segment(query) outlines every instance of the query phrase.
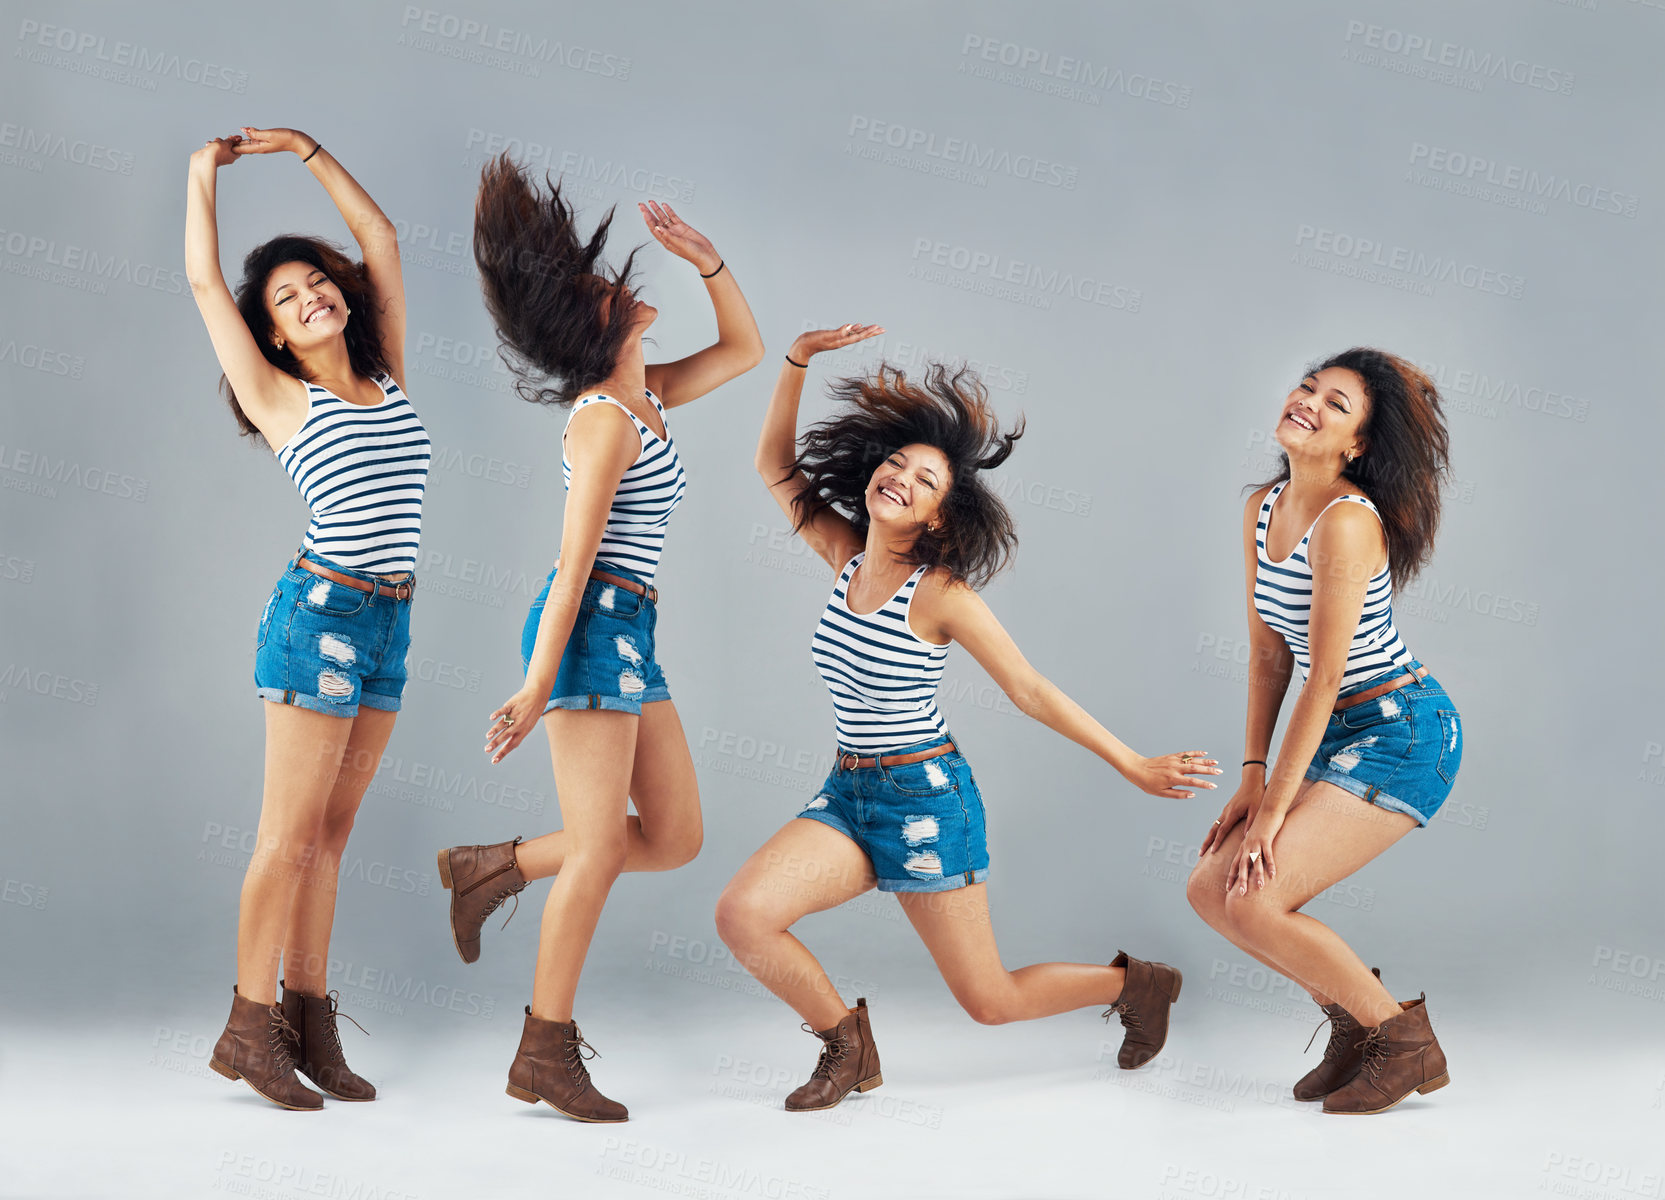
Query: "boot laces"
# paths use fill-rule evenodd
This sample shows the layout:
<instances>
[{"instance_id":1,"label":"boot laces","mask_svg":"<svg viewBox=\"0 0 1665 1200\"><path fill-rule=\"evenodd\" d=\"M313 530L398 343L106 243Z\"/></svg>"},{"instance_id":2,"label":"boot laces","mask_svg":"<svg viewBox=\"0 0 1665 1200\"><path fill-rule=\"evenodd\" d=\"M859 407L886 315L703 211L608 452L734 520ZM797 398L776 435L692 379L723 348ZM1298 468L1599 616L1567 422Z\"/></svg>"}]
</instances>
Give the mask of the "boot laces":
<instances>
[{"instance_id":1,"label":"boot laces","mask_svg":"<svg viewBox=\"0 0 1665 1200\"><path fill-rule=\"evenodd\" d=\"M296 1061L294 1052L301 1035L287 1019L279 1006L273 1005L269 1010L271 1017L268 1029L268 1044L272 1063L278 1074L294 1069Z\"/></svg>"},{"instance_id":2,"label":"boot laces","mask_svg":"<svg viewBox=\"0 0 1665 1200\"><path fill-rule=\"evenodd\" d=\"M1357 1044L1362 1048L1363 1057L1361 1068L1367 1072L1373 1081L1379 1078L1380 1072L1390 1053L1390 1048L1386 1031L1381 1026L1364 1030L1363 1040Z\"/></svg>"},{"instance_id":3,"label":"boot laces","mask_svg":"<svg viewBox=\"0 0 1665 1200\"><path fill-rule=\"evenodd\" d=\"M513 896L515 903L500 929L506 928L506 926L518 910L518 900L519 888L513 887L508 887L495 893L482 911L481 916L482 923L488 917L508 899Z\"/></svg>"},{"instance_id":4,"label":"boot laces","mask_svg":"<svg viewBox=\"0 0 1665 1200\"><path fill-rule=\"evenodd\" d=\"M332 990L325 997L326 1004L324 1025L329 1048L334 1050L336 1054L344 1060L344 1053L336 1020L337 1016L343 1017L352 1023L368 1036L368 1031L350 1015L339 1009L339 990Z\"/></svg>"},{"instance_id":5,"label":"boot laces","mask_svg":"<svg viewBox=\"0 0 1665 1200\"><path fill-rule=\"evenodd\" d=\"M1141 1021L1137 1011L1130 1002L1119 999L1109 1006L1101 1015L1106 1022L1114 1015L1119 1016L1124 1029L1131 1032L1141 1030Z\"/></svg>"},{"instance_id":6,"label":"boot laces","mask_svg":"<svg viewBox=\"0 0 1665 1200\"><path fill-rule=\"evenodd\" d=\"M565 1047L564 1062L570 1076L575 1080L586 1083L590 1080L583 1060L599 1056L599 1052L582 1037L575 1025L572 1037Z\"/></svg>"},{"instance_id":7,"label":"boot laces","mask_svg":"<svg viewBox=\"0 0 1665 1200\"><path fill-rule=\"evenodd\" d=\"M1318 1032L1327 1022L1331 1027L1327 1045L1322 1057L1326 1062L1340 1059L1349 1048L1358 1045L1349 1040L1352 1034L1358 1032L1357 1024L1352 1022L1349 1015L1340 1019L1326 1014L1315 1029L1303 1054L1309 1052Z\"/></svg>"},{"instance_id":8,"label":"boot laces","mask_svg":"<svg viewBox=\"0 0 1665 1200\"><path fill-rule=\"evenodd\" d=\"M820 1078L830 1080L837 1069L853 1048L851 1041L840 1032L823 1039L823 1044L817 1064L810 1079ZM806 1021L802 1027L807 1031L820 1036L819 1031L813 1030Z\"/></svg>"}]
</instances>

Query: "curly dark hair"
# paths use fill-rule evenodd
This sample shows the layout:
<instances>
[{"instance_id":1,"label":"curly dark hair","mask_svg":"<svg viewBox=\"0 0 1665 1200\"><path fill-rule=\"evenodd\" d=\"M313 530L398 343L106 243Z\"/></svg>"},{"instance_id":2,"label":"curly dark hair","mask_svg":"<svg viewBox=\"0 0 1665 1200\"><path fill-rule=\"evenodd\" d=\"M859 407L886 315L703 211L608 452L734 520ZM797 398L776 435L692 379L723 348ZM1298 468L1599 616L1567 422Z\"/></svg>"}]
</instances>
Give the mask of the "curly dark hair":
<instances>
[{"instance_id":1,"label":"curly dark hair","mask_svg":"<svg viewBox=\"0 0 1665 1200\"><path fill-rule=\"evenodd\" d=\"M517 378L516 390L522 398L535 403L567 404L611 374L630 332L629 321L609 321L603 311L608 296L616 307L633 274L636 249L632 249L619 271L608 273L601 260L615 208L609 208L586 243L578 233L576 211L561 194L560 183L544 176L549 194L543 195L526 171L505 153L483 166L477 198L473 242L486 306L501 343L500 356ZM599 276L605 286L586 285L585 276Z\"/></svg>"},{"instance_id":2,"label":"curly dark hair","mask_svg":"<svg viewBox=\"0 0 1665 1200\"><path fill-rule=\"evenodd\" d=\"M385 352L376 323L370 319L376 308L367 268L332 242L306 235L284 233L257 246L244 257L241 280L233 297L237 307L267 362L300 380L308 378L290 348L274 346L271 336L274 326L264 293L272 272L288 262L304 262L324 272L340 290L349 312L344 334L353 373L372 379L389 370ZM244 412L229 380L222 373L219 388L229 404L242 436L251 438L258 446L266 440Z\"/></svg>"},{"instance_id":3,"label":"curly dark hair","mask_svg":"<svg viewBox=\"0 0 1665 1200\"><path fill-rule=\"evenodd\" d=\"M1002 434L982 379L966 365L929 364L920 383L909 379L901 368L882 362L870 373L830 381L828 393L851 408L812 426L800 438L800 452L789 472L802 472L808 483L794 499L794 532L828 507L845 514L860 534L870 525L864 497L874 471L898 448L914 443L935 446L949 462L950 476L941 504L942 527L938 530L921 529L910 554L912 564L944 567L953 579L979 589L1008 564L1016 546L1016 532L1007 507L980 475L1006 461L1025 428L1021 417L1011 432Z\"/></svg>"},{"instance_id":4,"label":"curly dark hair","mask_svg":"<svg viewBox=\"0 0 1665 1200\"><path fill-rule=\"evenodd\" d=\"M1445 424L1442 397L1431 378L1407 359L1376 348L1353 347L1309 367L1302 379L1336 366L1357 373L1365 385L1366 411L1359 430L1366 450L1344 466L1341 475L1361 488L1380 511L1386 532L1392 585L1400 589L1413 580L1430 558L1441 513L1441 488L1449 479L1449 433ZM1253 487L1264 487L1290 478L1290 462L1284 453L1278 475Z\"/></svg>"}]
</instances>

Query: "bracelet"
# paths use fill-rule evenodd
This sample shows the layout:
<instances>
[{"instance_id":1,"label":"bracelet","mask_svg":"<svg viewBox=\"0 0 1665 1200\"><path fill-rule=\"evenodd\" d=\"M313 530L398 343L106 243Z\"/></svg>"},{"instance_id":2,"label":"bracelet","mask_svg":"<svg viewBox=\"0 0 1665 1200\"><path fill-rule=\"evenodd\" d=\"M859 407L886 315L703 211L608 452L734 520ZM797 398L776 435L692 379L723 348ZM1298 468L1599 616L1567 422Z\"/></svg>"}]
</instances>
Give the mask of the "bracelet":
<instances>
[{"instance_id":1,"label":"bracelet","mask_svg":"<svg viewBox=\"0 0 1665 1200\"><path fill-rule=\"evenodd\" d=\"M792 359L788 353L785 357L786 361L792 365L801 369L807 369L807 363L800 363Z\"/></svg>"},{"instance_id":2,"label":"bracelet","mask_svg":"<svg viewBox=\"0 0 1665 1200\"><path fill-rule=\"evenodd\" d=\"M1242 765L1245 766L1258 764L1264 767L1269 765L1263 760L1245 760Z\"/></svg>"},{"instance_id":3,"label":"bracelet","mask_svg":"<svg viewBox=\"0 0 1665 1200\"><path fill-rule=\"evenodd\" d=\"M725 264L725 260L720 260L718 267L708 274L704 273L700 273L701 278L708 279L714 277L724 269Z\"/></svg>"},{"instance_id":4,"label":"bracelet","mask_svg":"<svg viewBox=\"0 0 1665 1200\"><path fill-rule=\"evenodd\" d=\"M315 141L315 145L313 150L306 157L301 160L303 164L307 162L321 149L321 145Z\"/></svg>"}]
</instances>

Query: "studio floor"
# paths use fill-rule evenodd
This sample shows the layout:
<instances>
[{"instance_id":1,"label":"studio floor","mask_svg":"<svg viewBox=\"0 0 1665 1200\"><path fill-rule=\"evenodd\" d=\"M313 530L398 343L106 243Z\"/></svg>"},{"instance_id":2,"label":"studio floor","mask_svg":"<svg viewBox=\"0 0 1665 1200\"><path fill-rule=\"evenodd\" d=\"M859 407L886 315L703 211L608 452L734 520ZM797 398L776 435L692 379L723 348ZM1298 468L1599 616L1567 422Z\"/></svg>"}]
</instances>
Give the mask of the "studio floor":
<instances>
[{"instance_id":1,"label":"studio floor","mask_svg":"<svg viewBox=\"0 0 1665 1200\"><path fill-rule=\"evenodd\" d=\"M1301 1004L1214 1005L1202 980L1181 1002L1165 1053L1140 1071L1119 1071L1114 1061L1122 1030L1087 1011L1013 1026L979 1027L934 995L896 993L873 1005L885 1084L822 1114L786 1114L780 1102L813 1066L817 1044L767 997L697 996L674 1018L616 1007L580 1021L603 1055L589 1064L599 1085L632 1109L628 1124L587 1126L508 1098L502 1089L519 1030L519 1014L500 1010L487 1021L438 1010L426 1021L388 1021L349 1007L374 1030L370 1038L342 1023L350 1061L381 1089L373 1104L329 1103L322 1113L287 1113L209 1072L206 1061L223 1016L202 1004L185 1022L12 1027L5 1038L0 1101L7 1197L183 1197L228 1194L282 1200L319 1196L357 1200L526 1195L792 1200L868 1197L1132 1197L1144 1200L1293 1200L1335 1197L1515 1197L1542 1193L1596 1200L1660 1197L1665 1059L1648 1013L1570 1034L1570 1004L1500 1016L1499 1006L1454 996L1434 1017L1451 1063L1452 1085L1374 1118L1331 1117L1288 1096L1289 1083L1316 1061L1324 1040L1301 1053L1317 1014Z\"/></svg>"}]
</instances>

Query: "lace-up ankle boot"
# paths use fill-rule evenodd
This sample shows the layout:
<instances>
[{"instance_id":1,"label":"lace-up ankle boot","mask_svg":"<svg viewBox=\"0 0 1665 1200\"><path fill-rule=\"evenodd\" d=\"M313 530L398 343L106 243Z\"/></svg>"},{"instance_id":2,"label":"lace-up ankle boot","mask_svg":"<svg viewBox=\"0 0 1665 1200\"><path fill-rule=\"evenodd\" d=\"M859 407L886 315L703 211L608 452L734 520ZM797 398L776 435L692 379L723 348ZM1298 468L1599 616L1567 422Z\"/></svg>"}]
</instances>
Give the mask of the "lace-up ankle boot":
<instances>
[{"instance_id":1,"label":"lace-up ankle boot","mask_svg":"<svg viewBox=\"0 0 1665 1200\"><path fill-rule=\"evenodd\" d=\"M442 886L451 892L450 921L455 945L465 964L474 962L480 957L480 932L485 919L511 896L516 896L528 883L516 864L515 848L522 839L518 836L511 841L489 845L456 846L441 850L438 855L438 868ZM518 897L504 927L518 909Z\"/></svg>"},{"instance_id":2,"label":"lace-up ankle boot","mask_svg":"<svg viewBox=\"0 0 1665 1200\"><path fill-rule=\"evenodd\" d=\"M1108 1021L1112 1015L1119 1016L1125 1031L1123 1043L1118 1052L1118 1065L1124 1069L1133 1069L1143 1065L1160 1052L1166 1040L1171 1006L1179 998L1182 982L1182 973L1168 964L1135 959L1120 950L1109 966L1123 968L1125 972L1124 985L1120 995L1101 1015Z\"/></svg>"},{"instance_id":3,"label":"lace-up ankle boot","mask_svg":"<svg viewBox=\"0 0 1665 1200\"><path fill-rule=\"evenodd\" d=\"M1293 1096L1300 1101L1318 1100L1345 1084L1357 1073L1362 1057L1363 1029L1349 1012L1338 1003L1320 1005L1330 1025L1329 1039L1320 1063L1293 1086ZM1380 979L1380 969L1371 968L1372 974ZM1317 1029L1324 1028L1322 1020ZM1308 1051L1313 1042L1309 1038Z\"/></svg>"},{"instance_id":4,"label":"lace-up ankle boot","mask_svg":"<svg viewBox=\"0 0 1665 1200\"><path fill-rule=\"evenodd\" d=\"M301 1083L296 1075L293 1054L296 1032L277 1005L264 1005L242 997L234 985L234 998L228 1022L213 1051L209 1065L217 1073L231 1080L242 1079L259 1095L277 1105L294 1110L322 1109L322 1096Z\"/></svg>"},{"instance_id":5,"label":"lace-up ankle boot","mask_svg":"<svg viewBox=\"0 0 1665 1200\"><path fill-rule=\"evenodd\" d=\"M297 1070L305 1075L325 1093L336 1099L348 1101L368 1101L376 1098L376 1088L347 1067L336 1023L339 1004L339 992L331 992L322 998L290 989L284 983L281 1001L285 1019L298 1034L293 1050ZM344 1017L366 1032L349 1014L341 1013Z\"/></svg>"},{"instance_id":6,"label":"lace-up ankle boot","mask_svg":"<svg viewBox=\"0 0 1665 1200\"><path fill-rule=\"evenodd\" d=\"M597 1052L583 1039L575 1022L552 1022L532 1016L527 1005L522 1040L509 1070L508 1095L531 1104L541 1100L570 1118L591 1123L624 1122L629 1116L625 1106L604 1096L594 1088L583 1059L595 1057Z\"/></svg>"},{"instance_id":7,"label":"lace-up ankle boot","mask_svg":"<svg viewBox=\"0 0 1665 1200\"><path fill-rule=\"evenodd\" d=\"M865 998L858 998L856 1006L833 1027L820 1031L812 1030L806 1022L802 1028L821 1039L823 1044L818 1062L809 1081L792 1092L784 1103L787 1111L814 1111L834 1107L852 1091L867 1092L883 1083L878 1053L873 1039Z\"/></svg>"},{"instance_id":8,"label":"lace-up ankle boot","mask_svg":"<svg viewBox=\"0 0 1665 1200\"><path fill-rule=\"evenodd\" d=\"M1352 1080L1324 1098L1323 1112L1344 1115L1367 1115L1386 1111L1414 1092L1426 1094L1450 1083L1445 1056L1431 1028L1423 994L1416 1000L1401 1003L1401 1012L1378 1026L1364 1031L1360 1068Z\"/></svg>"}]
</instances>

